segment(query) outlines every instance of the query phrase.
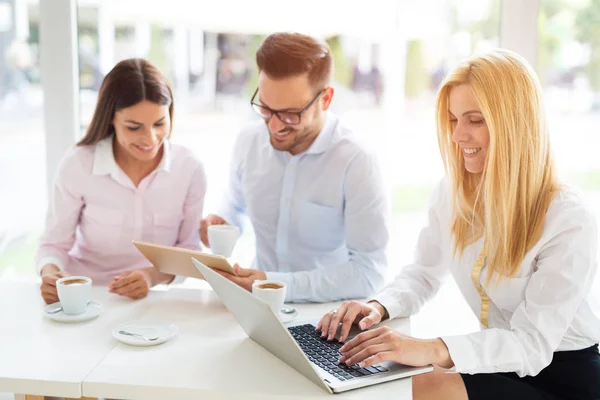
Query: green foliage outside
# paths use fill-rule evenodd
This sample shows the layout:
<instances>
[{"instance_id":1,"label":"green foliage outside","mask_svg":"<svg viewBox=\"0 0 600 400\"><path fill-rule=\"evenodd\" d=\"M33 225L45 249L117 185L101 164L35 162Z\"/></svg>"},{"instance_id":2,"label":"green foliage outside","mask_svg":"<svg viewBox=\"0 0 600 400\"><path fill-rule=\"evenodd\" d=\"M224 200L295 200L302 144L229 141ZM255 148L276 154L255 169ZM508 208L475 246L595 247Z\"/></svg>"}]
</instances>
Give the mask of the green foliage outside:
<instances>
[{"instance_id":1,"label":"green foliage outside","mask_svg":"<svg viewBox=\"0 0 600 400\"><path fill-rule=\"evenodd\" d=\"M418 97L428 89L430 84L430 77L425 65L425 61L423 51L423 42L420 40L412 40L408 42L407 48L406 69L405 96L409 98L414 98Z\"/></svg>"},{"instance_id":2,"label":"green foliage outside","mask_svg":"<svg viewBox=\"0 0 600 400\"><path fill-rule=\"evenodd\" d=\"M600 93L600 0L589 0L588 5L580 10L577 14L575 24L577 32L577 39L582 43L590 45L591 58L589 63L585 72L589 80L592 90L597 93Z\"/></svg>"},{"instance_id":3,"label":"green foliage outside","mask_svg":"<svg viewBox=\"0 0 600 400\"><path fill-rule=\"evenodd\" d=\"M6 269L10 268L14 274L18 276L35 275L34 257L39 243L39 233L29 233L28 235L11 242L5 251L0 256L0 276Z\"/></svg>"},{"instance_id":4,"label":"green foliage outside","mask_svg":"<svg viewBox=\"0 0 600 400\"><path fill-rule=\"evenodd\" d=\"M600 191L600 171L596 170L587 170L589 171L574 172L569 174L565 177L565 181L570 184L580 189L585 192L596 192Z\"/></svg>"},{"instance_id":5,"label":"green foliage outside","mask_svg":"<svg viewBox=\"0 0 600 400\"><path fill-rule=\"evenodd\" d=\"M569 40L568 34L569 30L564 28L560 22L559 17L561 13L568 13L572 11L567 7L566 0L542 0L538 20L538 40L537 73L540 80L544 85L548 80L548 73L551 68L556 65L555 58L563 42Z\"/></svg>"},{"instance_id":6,"label":"green foliage outside","mask_svg":"<svg viewBox=\"0 0 600 400\"><path fill-rule=\"evenodd\" d=\"M256 89L258 85L258 69L256 65L256 53L262 42L266 39L266 35L254 35L251 39L250 43L248 47L248 51L247 56L248 62L251 68L251 73L248 82L247 86L245 89L247 97L250 98Z\"/></svg>"},{"instance_id":7,"label":"green foliage outside","mask_svg":"<svg viewBox=\"0 0 600 400\"><path fill-rule=\"evenodd\" d=\"M151 26L151 37L150 48L148 54L148 60L151 62L172 81L170 74L171 69L166 50L167 46L162 27L153 23Z\"/></svg>"},{"instance_id":8,"label":"green foliage outside","mask_svg":"<svg viewBox=\"0 0 600 400\"><path fill-rule=\"evenodd\" d=\"M434 185L428 185L425 184L421 185L407 185L397 186L393 189L392 198L392 210L393 214L397 214L423 211L427 209L429 198L434 188Z\"/></svg>"},{"instance_id":9,"label":"green foliage outside","mask_svg":"<svg viewBox=\"0 0 600 400\"><path fill-rule=\"evenodd\" d=\"M501 0L492 0L490 6L490 14L485 18L479 19L462 28L471 34L472 37L479 37L486 40L494 40L499 36L501 12ZM471 51L475 50L477 40L473 40L471 44ZM459 10L455 9L455 13ZM455 24L456 27L457 22Z\"/></svg>"},{"instance_id":10,"label":"green foliage outside","mask_svg":"<svg viewBox=\"0 0 600 400\"><path fill-rule=\"evenodd\" d=\"M338 36L334 36L327 39L326 41L330 48L333 57L334 65L334 81L340 85L349 88L352 81L352 66L343 51L341 44L340 37Z\"/></svg>"},{"instance_id":11,"label":"green foliage outside","mask_svg":"<svg viewBox=\"0 0 600 400\"><path fill-rule=\"evenodd\" d=\"M590 61L583 72L589 81L591 87L594 92L600 93L600 0L589 0L582 6L574 5L570 0L542 0L538 24L538 50L537 71L542 83L547 83L549 71L553 68L557 68L558 61L556 57L560 53L562 46L572 40L576 40L585 45L589 45L590 53Z\"/></svg>"}]
</instances>

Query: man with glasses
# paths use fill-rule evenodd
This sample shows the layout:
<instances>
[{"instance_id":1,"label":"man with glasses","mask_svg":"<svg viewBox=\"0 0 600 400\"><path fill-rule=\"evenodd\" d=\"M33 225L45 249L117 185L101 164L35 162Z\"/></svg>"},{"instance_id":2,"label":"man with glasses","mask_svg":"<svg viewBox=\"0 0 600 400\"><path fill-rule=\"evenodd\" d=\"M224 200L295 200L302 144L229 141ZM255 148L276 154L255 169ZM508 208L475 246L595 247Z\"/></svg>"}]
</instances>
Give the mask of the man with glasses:
<instances>
[{"instance_id":1,"label":"man with glasses","mask_svg":"<svg viewBox=\"0 0 600 400\"><path fill-rule=\"evenodd\" d=\"M255 280L271 279L285 282L287 286L287 302L324 302L370 296L383 286L387 263L385 251L388 241L387 218L388 210L387 199L380 172L373 157L360 146L351 132L328 110L335 91L330 85L333 65L331 52L327 45L311 37L299 34L277 33L268 37L261 45L256 56L259 72L258 87L251 100L251 106L263 120L249 126L241 132L234 148L228 193L217 213L209 215L201 222L200 235L204 244L208 246L207 227L214 224L233 224L242 229L242 215L250 216L256 236L256 257L251 270L235 265L237 275L222 274L249 291Z\"/></svg>"}]
</instances>

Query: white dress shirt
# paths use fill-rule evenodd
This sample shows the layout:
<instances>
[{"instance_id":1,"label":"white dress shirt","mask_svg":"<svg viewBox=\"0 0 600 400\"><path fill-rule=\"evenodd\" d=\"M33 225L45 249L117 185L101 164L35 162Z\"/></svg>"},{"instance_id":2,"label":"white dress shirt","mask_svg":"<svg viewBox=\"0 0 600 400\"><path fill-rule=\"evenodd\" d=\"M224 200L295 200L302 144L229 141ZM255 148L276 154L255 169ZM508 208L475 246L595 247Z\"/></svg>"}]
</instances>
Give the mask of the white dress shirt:
<instances>
[{"instance_id":1,"label":"white dress shirt","mask_svg":"<svg viewBox=\"0 0 600 400\"><path fill-rule=\"evenodd\" d=\"M271 146L268 130L263 121L252 124L241 132L234 149L228 194L216 214L222 217L230 223L242 228L241 215L248 215L253 225L256 237L256 256L252 268L265 271L268 279L280 280L287 284L287 301L301 302L306 301L323 302L370 296L382 288L387 264L385 251L388 240L388 201L379 169L374 159L358 144L350 131L341 124L335 116L329 113L324 127L307 151L294 156L287 152L277 151Z\"/></svg>"},{"instance_id":2,"label":"white dress shirt","mask_svg":"<svg viewBox=\"0 0 600 400\"><path fill-rule=\"evenodd\" d=\"M520 376L534 376L551 363L554 351L580 350L600 342L600 309L591 289L597 269L597 246L598 240L595 216L585 208L580 197L571 189L563 188L557 194L548 210L541 238L526 255L515 277L486 285L487 264L481 272L480 281L491 301L489 312L489 329L465 335L442 337L455 364L454 371L464 373L516 372ZM483 246L483 238L464 249L463 257L454 256L450 229L452 204L448 186L444 181L433 194L428 225L420 232L414 263L404 268L396 279L374 298L388 310L390 318L414 315L426 301L434 296L444 278L451 273L474 314L480 318L481 298L471 279L471 269Z\"/></svg>"}]
</instances>

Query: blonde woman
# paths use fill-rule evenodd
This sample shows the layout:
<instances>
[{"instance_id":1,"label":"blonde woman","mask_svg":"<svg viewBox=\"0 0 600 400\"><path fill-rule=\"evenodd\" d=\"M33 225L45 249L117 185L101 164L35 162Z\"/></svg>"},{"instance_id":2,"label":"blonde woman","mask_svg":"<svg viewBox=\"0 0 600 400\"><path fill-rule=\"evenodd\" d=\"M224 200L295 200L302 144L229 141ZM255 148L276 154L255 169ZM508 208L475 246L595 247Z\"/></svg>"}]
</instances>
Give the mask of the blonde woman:
<instances>
[{"instance_id":1,"label":"blonde woman","mask_svg":"<svg viewBox=\"0 0 600 400\"><path fill-rule=\"evenodd\" d=\"M413 378L414 399L600 399L600 313L593 308L591 286L597 270L597 232L595 218L573 191L559 184L552 159L539 82L530 66L519 56L508 51L498 50L469 60L449 74L439 92L437 102L438 139L448 178L433 193L428 226L420 233L415 263L405 267L395 281L367 303L345 302L339 309L323 316L316 329L332 341L341 323L339 340L345 341L351 324L356 323L362 331L385 319L411 316L435 294L445 276L451 272L468 304L481 322L482 330L470 334L426 340L416 339L381 326L362 333L341 347L341 361L351 365L357 363L364 367L384 361L390 361L417 366L435 364L435 372Z\"/></svg>"}]
</instances>

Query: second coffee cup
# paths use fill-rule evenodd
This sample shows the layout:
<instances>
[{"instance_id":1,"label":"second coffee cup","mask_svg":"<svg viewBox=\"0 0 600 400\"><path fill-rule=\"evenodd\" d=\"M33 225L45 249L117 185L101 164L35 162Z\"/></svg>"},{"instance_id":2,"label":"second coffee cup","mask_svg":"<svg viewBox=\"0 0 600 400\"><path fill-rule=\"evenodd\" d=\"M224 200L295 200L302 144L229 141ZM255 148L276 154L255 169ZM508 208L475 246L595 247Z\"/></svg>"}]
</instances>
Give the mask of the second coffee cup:
<instances>
[{"instance_id":1,"label":"second coffee cup","mask_svg":"<svg viewBox=\"0 0 600 400\"><path fill-rule=\"evenodd\" d=\"M232 225L212 225L207 228L208 237L211 250L213 254L217 254L226 257L230 257L232 253L240 233L237 227Z\"/></svg>"},{"instance_id":2,"label":"second coffee cup","mask_svg":"<svg viewBox=\"0 0 600 400\"><path fill-rule=\"evenodd\" d=\"M252 293L257 297L261 299L267 303L276 315L279 315L285 301L286 295L286 286L283 282L271 280L256 280L252 286Z\"/></svg>"}]
</instances>

